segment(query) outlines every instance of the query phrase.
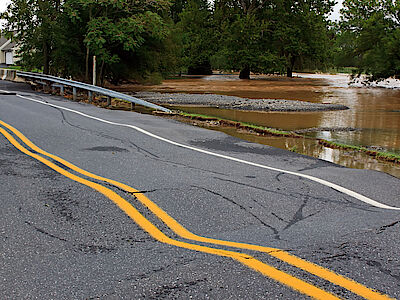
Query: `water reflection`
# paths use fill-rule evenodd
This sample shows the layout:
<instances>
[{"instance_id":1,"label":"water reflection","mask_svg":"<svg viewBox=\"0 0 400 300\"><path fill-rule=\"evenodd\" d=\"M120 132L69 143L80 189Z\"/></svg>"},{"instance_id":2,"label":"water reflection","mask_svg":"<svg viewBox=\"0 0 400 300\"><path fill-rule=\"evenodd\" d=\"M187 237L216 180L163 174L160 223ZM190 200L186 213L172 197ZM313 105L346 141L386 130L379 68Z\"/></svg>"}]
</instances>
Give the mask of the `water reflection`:
<instances>
[{"instance_id":1,"label":"water reflection","mask_svg":"<svg viewBox=\"0 0 400 300\"><path fill-rule=\"evenodd\" d=\"M218 130L222 131L230 135L256 143L272 146L277 148L286 149L302 154L315 157L351 168L364 169L368 169L385 172L394 176L400 178L400 165L391 163L380 161L361 152L346 150L333 149L320 145L316 140L304 138L267 137L248 134L243 132L237 132L236 129L230 128L219 128Z\"/></svg>"},{"instance_id":2,"label":"water reflection","mask_svg":"<svg viewBox=\"0 0 400 300\"><path fill-rule=\"evenodd\" d=\"M324 88L325 91L329 91L330 99L332 103L339 103L349 106L350 110L338 112L323 112L318 127L333 127L340 126L360 129L360 131L343 134L334 134L331 139L336 141L358 145L377 147L381 147L385 150L400 153L400 90L383 89L375 88Z\"/></svg>"}]
</instances>

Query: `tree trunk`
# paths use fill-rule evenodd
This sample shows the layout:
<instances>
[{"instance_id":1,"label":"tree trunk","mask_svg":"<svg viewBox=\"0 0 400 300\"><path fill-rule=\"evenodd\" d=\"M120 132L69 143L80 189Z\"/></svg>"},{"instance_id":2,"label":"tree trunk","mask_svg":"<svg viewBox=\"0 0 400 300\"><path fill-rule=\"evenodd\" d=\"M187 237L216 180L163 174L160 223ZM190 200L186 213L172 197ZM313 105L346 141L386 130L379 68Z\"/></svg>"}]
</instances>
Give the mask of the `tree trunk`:
<instances>
[{"instance_id":1,"label":"tree trunk","mask_svg":"<svg viewBox=\"0 0 400 300\"><path fill-rule=\"evenodd\" d=\"M250 68L247 66L246 66L240 71L239 78L242 79L250 79Z\"/></svg>"},{"instance_id":2,"label":"tree trunk","mask_svg":"<svg viewBox=\"0 0 400 300\"><path fill-rule=\"evenodd\" d=\"M293 70L291 66L288 66L287 69L287 77L293 77Z\"/></svg>"},{"instance_id":3,"label":"tree trunk","mask_svg":"<svg viewBox=\"0 0 400 300\"><path fill-rule=\"evenodd\" d=\"M86 46L86 60L85 65L86 63L85 70L85 82L89 83L89 57L90 51L89 53L89 48L90 47Z\"/></svg>"},{"instance_id":4,"label":"tree trunk","mask_svg":"<svg viewBox=\"0 0 400 300\"><path fill-rule=\"evenodd\" d=\"M99 77L100 86L103 86L104 84L104 66L105 64L103 59L102 61L99 74L98 79Z\"/></svg>"},{"instance_id":5,"label":"tree trunk","mask_svg":"<svg viewBox=\"0 0 400 300\"><path fill-rule=\"evenodd\" d=\"M43 73L45 74L49 74L49 53L48 44L45 40L43 43L43 68L44 66Z\"/></svg>"},{"instance_id":6,"label":"tree trunk","mask_svg":"<svg viewBox=\"0 0 400 300\"><path fill-rule=\"evenodd\" d=\"M90 50L88 44L86 44L86 59L85 76L85 81L88 83L90 83L89 73L90 67L89 62ZM92 8L90 5L89 10L89 21L93 20L92 19Z\"/></svg>"},{"instance_id":7,"label":"tree trunk","mask_svg":"<svg viewBox=\"0 0 400 300\"><path fill-rule=\"evenodd\" d=\"M287 77L293 77L293 73L294 65L296 60L296 56L291 56L290 59L289 66L287 68Z\"/></svg>"}]
</instances>

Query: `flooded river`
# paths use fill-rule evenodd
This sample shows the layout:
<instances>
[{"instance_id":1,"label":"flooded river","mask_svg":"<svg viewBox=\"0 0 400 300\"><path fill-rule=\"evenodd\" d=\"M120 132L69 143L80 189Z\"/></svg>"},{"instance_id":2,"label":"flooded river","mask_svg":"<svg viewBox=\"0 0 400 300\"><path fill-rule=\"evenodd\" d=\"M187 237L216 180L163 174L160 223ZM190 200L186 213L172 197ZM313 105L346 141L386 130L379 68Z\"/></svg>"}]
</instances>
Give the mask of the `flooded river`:
<instances>
[{"instance_id":1,"label":"flooded river","mask_svg":"<svg viewBox=\"0 0 400 300\"><path fill-rule=\"evenodd\" d=\"M202 107L188 107L182 108L189 112L193 112L270 127L303 132L306 135L342 143L366 147L400 154L400 84L391 82L382 85L398 85L398 89L372 87L354 86L348 86L349 79L347 75L296 74L296 78L289 79L284 77L264 76L255 76L253 80L239 80L236 75L216 75L194 78L188 78L164 81L162 85L144 88L149 91L168 92L203 93L213 93L259 99L263 98L297 100L319 103L327 103L342 104L348 106L350 110L340 111L314 112L293 112L289 113L271 112L254 112ZM384 171L400 177L400 167L392 164L378 162L374 159L362 154L330 149L319 145L314 141L303 139L266 138L241 134L225 128L221 130L233 135L252 141L292 150L301 153L314 156L350 167L361 168L367 168Z\"/></svg>"}]
</instances>

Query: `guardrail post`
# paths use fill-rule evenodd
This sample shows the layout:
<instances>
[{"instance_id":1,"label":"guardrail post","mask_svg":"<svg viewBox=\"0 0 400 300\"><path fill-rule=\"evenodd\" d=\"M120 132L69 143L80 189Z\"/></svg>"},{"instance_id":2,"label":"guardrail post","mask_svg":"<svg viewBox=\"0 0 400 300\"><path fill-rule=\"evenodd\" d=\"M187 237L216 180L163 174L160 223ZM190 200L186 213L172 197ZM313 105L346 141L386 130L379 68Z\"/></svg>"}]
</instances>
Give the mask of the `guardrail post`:
<instances>
[{"instance_id":1,"label":"guardrail post","mask_svg":"<svg viewBox=\"0 0 400 300\"><path fill-rule=\"evenodd\" d=\"M48 85L47 82L44 82L43 89L44 93L49 93L50 91L49 83Z\"/></svg>"},{"instance_id":2,"label":"guardrail post","mask_svg":"<svg viewBox=\"0 0 400 300\"><path fill-rule=\"evenodd\" d=\"M88 91L88 95L89 103L93 102L93 92L92 91Z\"/></svg>"},{"instance_id":3,"label":"guardrail post","mask_svg":"<svg viewBox=\"0 0 400 300\"><path fill-rule=\"evenodd\" d=\"M111 106L111 97L109 96L107 96L107 106Z\"/></svg>"},{"instance_id":4,"label":"guardrail post","mask_svg":"<svg viewBox=\"0 0 400 300\"><path fill-rule=\"evenodd\" d=\"M133 111L135 110L135 103L133 102L131 102L131 105L130 110Z\"/></svg>"},{"instance_id":5,"label":"guardrail post","mask_svg":"<svg viewBox=\"0 0 400 300\"><path fill-rule=\"evenodd\" d=\"M77 91L76 87L73 87L73 101L77 101Z\"/></svg>"},{"instance_id":6,"label":"guardrail post","mask_svg":"<svg viewBox=\"0 0 400 300\"><path fill-rule=\"evenodd\" d=\"M64 86L60 86L60 95L63 96L64 96Z\"/></svg>"}]
</instances>

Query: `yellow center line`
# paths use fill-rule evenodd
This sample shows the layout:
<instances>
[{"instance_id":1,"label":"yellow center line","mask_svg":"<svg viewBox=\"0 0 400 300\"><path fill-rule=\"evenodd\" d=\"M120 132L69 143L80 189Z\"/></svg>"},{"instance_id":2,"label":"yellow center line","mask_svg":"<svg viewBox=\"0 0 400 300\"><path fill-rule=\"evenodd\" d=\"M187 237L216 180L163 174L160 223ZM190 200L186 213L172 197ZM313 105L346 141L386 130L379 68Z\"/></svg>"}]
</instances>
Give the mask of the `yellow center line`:
<instances>
[{"instance_id":1,"label":"yellow center line","mask_svg":"<svg viewBox=\"0 0 400 300\"><path fill-rule=\"evenodd\" d=\"M237 248L262 252L266 253L291 265L345 288L350 291L367 299L393 299L388 296L380 293L342 275L293 255L286 251L275 248L268 247L244 243L235 242L216 239L199 236L191 232L169 215L165 211L139 191L123 183L111 179L96 175L80 168L69 162L53 154L47 152L39 148L14 127L0 120L0 124L6 127L22 140L26 145L37 152L47 156L63 164L69 168L88 177L110 183L130 193L134 193L136 198L162 221L174 232L178 235L186 239L207 243Z\"/></svg>"},{"instance_id":2,"label":"yellow center line","mask_svg":"<svg viewBox=\"0 0 400 300\"><path fill-rule=\"evenodd\" d=\"M301 293L317 299L340 299L334 295L304 281L260 261L249 255L237 252L207 247L175 240L167 236L163 233L153 224L148 220L135 208L127 201L113 191L101 185L82 178L71 173L58 166L39 155L33 153L20 144L6 131L0 127L0 133L13 145L19 150L25 154L32 157L46 165L64 176L89 187L99 192L111 200L144 230L155 239L163 243L186 249L217 255L223 257L228 257L240 262L244 265L258 272L294 289Z\"/></svg>"},{"instance_id":3,"label":"yellow center line","mask_svg":"<svg viewBox=\"0 0 400 300\"><path fill-rule=\"evenodd\" d=\"M47 156L63 164L73 170L86 176L112 184L130 193L134 193L137 199L161 220L172 230L178 235L186 239L213 244L226 246L262 252L266 253L289 264L347 289L352 292L361 296L367 299L391 299L391 298L365 286L355 281L316 264L295 256L286 251L275 248L268 247L244 243L235 242L216 239L199 236L189 231L156 204L139 191L127 185L114 180L102 177L86 171L55 155L49 153L41 149L34 144L15 128L8 124L0 120L0 124L6 127L19 137L26 145L37 152Z\"/></svg>"}]
</instances>

